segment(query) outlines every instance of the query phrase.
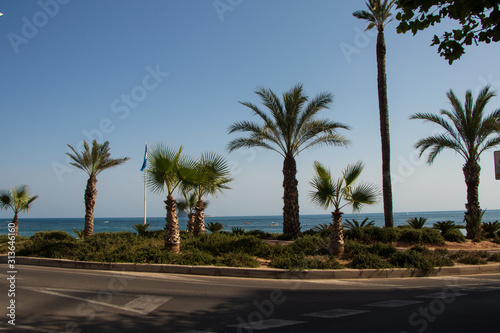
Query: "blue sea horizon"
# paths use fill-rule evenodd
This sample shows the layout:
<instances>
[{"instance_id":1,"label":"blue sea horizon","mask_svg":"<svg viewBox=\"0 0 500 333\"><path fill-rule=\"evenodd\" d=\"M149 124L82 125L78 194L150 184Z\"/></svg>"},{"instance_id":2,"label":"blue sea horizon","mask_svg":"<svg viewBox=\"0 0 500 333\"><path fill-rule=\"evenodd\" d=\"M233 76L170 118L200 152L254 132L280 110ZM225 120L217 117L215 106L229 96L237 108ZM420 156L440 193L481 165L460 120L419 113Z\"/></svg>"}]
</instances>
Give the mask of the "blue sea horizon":
<instances>
[{"instance_id":1,"label":"blue sea horizon","mask_svg":"<svg viewBox=\"0 0 500 333\"><path fill-rule=\"evenodd\" d=\"M238 227L248 230L259 230L272 233L282 233L282 215L269 215L267 216L205 216L205 222L222 222L225 231L231 231L231 227ZM80 230L84 228L84 218L31 218L20 215L19 222L19 235L28 237L39 231L60 230L75 236L74 229ZM457 224L463 224L464 211L431 211L427 212L400 212L394 213L394 226L405 225L407 219L414 217L422 217L427 218L426 226L431 228L434 222L449 220L453 221ZM110 218L94 218L94 233L127 231L134 232L133 225L138 224L143 224L144 217L114 217ZM300 215L301 231L308 230L320 224L331 223L331 214L319 214L317 215ZM353 220L361 221L367 218L371 221L373 220L376 226L384 227L384 213L360 213L358 214L343 214L343 220ZM148 230L159 230L165 227L165 217L147 217L147 221L150 225ZM483 218L486 223L500 220L500 210L487 210ZM11 219L7 218L0 218L0 234L8 234L7 226ZM179 217L179 228L186 231L187 217Z\"/></svg>"}]
</instances>

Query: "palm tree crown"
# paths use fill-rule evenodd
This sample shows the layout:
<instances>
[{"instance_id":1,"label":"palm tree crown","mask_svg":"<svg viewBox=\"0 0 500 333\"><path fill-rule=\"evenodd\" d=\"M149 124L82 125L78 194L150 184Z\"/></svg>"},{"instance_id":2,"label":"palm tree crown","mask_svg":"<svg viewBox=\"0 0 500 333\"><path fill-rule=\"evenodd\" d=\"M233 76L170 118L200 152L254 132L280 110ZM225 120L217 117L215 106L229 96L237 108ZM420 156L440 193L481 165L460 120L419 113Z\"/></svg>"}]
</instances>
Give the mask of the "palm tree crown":
<instances>
[{"instance_id":1,"label":"palm tree crown","mask_svg":"<svg viewBox=\"0 0 500 333\"><path fill-rule=\"evenodd\" d=\"M127 157L124 158L112 159L109 152L110 149L108 140L102 144L100 144L95 140L93 140L91 149L88 144L84 139L83 144L85 149L81 152L77 152L71 145L68 145L74 154L68 153L66 154L74 161L69 164L84 171L91 177L96 177L101 172L109 168L117 166L131 159Z\"/></svg>"},{"instance_id":2,"label":"palm tree crown","mask_svg":"<svg viewBox=\"0 0 500 333\"><path fill-rule=\"evenodd\" d=\"M500 144L500 108L488 115L484 115L484 108L495 94L488 86L481 90L475 102L470 90L466 92L463 106L451 89L446 95L452 107L452 110L441 110L439 115L428 113L419 113L412 115L409 119L419 119L436 124L445 129L444 133L433 135L420 140L415 144L415 148L420 150L420 157L425 151L430 150L427 161L430 165L436 157L442 150L449 149L454 151L464 158L465 162L462 168L467 189L467 199L465 216L467 233L468 238L474 238L480 234L481 220L482 213L480 208L478 191L480 176L480 170L479 161L481 153Z\"/></svg>"},{"instance_id":3,"label":"palm tree crown","mask_svg":"<svg viewBox=\"0 0 500 333\"><path fill-rule=\"evenodd\" d=\"M255 93L261 97L263 105L267 107L270 115L260 109L254 104L247 102L240 103L249 108L264 121L263 125L254 122L244 121L233 123L229 129L229 133L240 132L249 132L249 137L234 139L228 145L229 153L241 147L261 147L275 151L284 157L289 156L295 157L302 151L316 145L336 145L345 146L350 141L337 133L337 129L350 129L345 125L325 119L316 119L315 117L322 109L327 109L333 98L330 93L322 93L305 105L309 100L308 96L303 93L303 86L299 84L283 95L283 102L281 102L275 93L269 89L259 87Z\"/></svg>"},{"instance_id":4,"label":"palm tree crown","mask_svg":"<svg viewBox=\"0 0 500 333\"><path fill-rule=\"evenodd\" d=\"M5 190L0 191L0 209L12 209L14 213L13 221L15 230L13 234L18 235L18 214L21 212L28 212L30 209L32 204L38 197L38 195L31 196L29 189L27 185L21 185L13 188L9 191Z\"/></svg>"},{"instance_id":5,"label":"palm tree crown","mask_svg":"<svg viewBox=\"0 0 500 333\"><path fill-rule=\"evenodd\" d=\"M310 192L312 202L321 207L327 209L331 206L336 210L340 210L346 206L351 205L354 212L359 212L364 205L371 205L376 203L379 192L376 186L372 184L364 183L354 186L364 168L363 162L357 162L356 164L347 166L342 173L342 176L334 181L330 170L315 160L314 164L315 174L313 179L310 183L314 190Z\"/></svg>"},{"instance_id":6,"label":"palm tree crown","mask_svg":"<svg viewBox=\"0 0 500 333\"><path fill-rule=\"evenodd\" d=\"M253 104L248 102L240 103L249 108L262 120L263 124L247 121L236 122L230 126L229 133L240 132L247 133L248 136L232 140L227 147L229 152L239 148L250 147L262 147L276 152L284 157L283 168L283 184L284 192L283 199L284 203L283 210L283 233L296 237L300 235L300 227L297 182L296 175L297 171L295 157L302 151L314 146L324 145L347 146L349 142L346 138L337 133L337 129L350 129L345 125L325 119L316 119L317 114L323 109L327 109L333 98L330 93L323 93L309 101L309 97L303 93L303 86L299 84L283 94L281 102L274 92L269 89L261 88L257 89L256 93L269 112L265 112Z\"/></svg>"},{"instance_id":7,"label":"palm tree crown","mask_svg":"<svg viewBox=\"0 0 500 333\"><path fill-rule=\"evenodd\" d=\"M390 11L394 5L395 0L369 0L366 4L368 10L359 10L354 12L353 14L356 18L368 21L367 31L375 27L380 31L384 30L385 26L392 21L392 15Z\"/></svg>"},{"instance_id":8,"label":"palm tree crown","mask_svg":"<svg viewBox=\"0 0 500 333\"><path fill-rule=\"evenodd\" d=\"M491 98L495 96L494 92L490 91L490 87L486 87L479 94L475 102L470 90L466 92L465 103L463 106L451 89L446 95L452 107L452 111L446 110L441 110L439 115L428 113L418 113L410 117L410 119L419 119L437 124L447 132L435 135L420 140L415 144L415 148L420 149L420 157L426 150L430 149L427 161L432 164L437 155L444 149L451 149L460 155L467 161L472 160L479 161L480 154L484 151L493 148L500 143L500 136L498 135L500 131L500 109L495 110L490 114L485 116L484 111L485 107Z\"/></svg>"}]
</instances>

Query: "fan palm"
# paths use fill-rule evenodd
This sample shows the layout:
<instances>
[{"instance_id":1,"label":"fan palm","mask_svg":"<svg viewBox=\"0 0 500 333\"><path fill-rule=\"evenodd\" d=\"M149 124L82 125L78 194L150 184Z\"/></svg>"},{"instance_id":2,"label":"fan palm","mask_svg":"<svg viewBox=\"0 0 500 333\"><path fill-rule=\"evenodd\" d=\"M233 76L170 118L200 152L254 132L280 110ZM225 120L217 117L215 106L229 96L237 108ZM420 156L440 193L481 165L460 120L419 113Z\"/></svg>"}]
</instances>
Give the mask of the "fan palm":
<instances>
[{"instance_id":1,"label":"fan palm","mask_svg":"<svg viewBox=\"0 0 500 333\"><path fill-rule=\"evenodd\" d=\"M390 12L394 5L395 0L369 0L366 4L368 10L355 11L352 16L369 22L366 30L370 30L376 27L378 31L376 47L377 65L377 77L380 125L382 160L382 181L385 227L394 227L393 216L392 191L390 164L390 143L389 120L389 112L387 94L386 61L386 49L384 33L384 29L387 24L392 21Z\"/></svg>"},{"instance_id":2,"label":"fan palm","mask_svg":"<svg viewBox=\"0 0 500 333\"><path fill-rule=\"evenodd\" d=\"M147 157L148 166L146 170L147 184L151 191L158 193L162 193L166 190L168 198L164 201L166 205L166 221L164 243L167 250L177 254L180 250L180 238L178 220L176 209L176 201L173 197L174 191L185 181L193 177L194 171L194 163L191 159L181 156L182 150L182 146L177 151L161 143L153 146Z\"/></svg>"},{"instance_id":3,"label":"fan palm","mask_svg":"<svg viewBox=\"0 0 500 333\"><path fill-rule=\"evenodd\" d=\"M314 190L309 192L312 202L327 210L331 205L334 209L332 213L333 227L330 236L330 254L339 256L343 254L344 250L344 238L341 220L343 213L341 209L348 205L352 206L354 212L359 212L364 205L371 205L376 203L379 191L375 185L367 183L362 183L355 185L364 168L363 162L358 162L353 165L349 165L342 171L342 176L336 180L333 179L330 170L317 161L314 162L315 175L310 183Z\"/></svg>"},{"instance_id":4,"label":"fan palm","mask_svg":"<svg viewBox=\"0 0 500 333\"><path fill-rule=\"evenodd\" d=\"M269 89L261 88L257 89L256 93L261 99L263 104L268 110L270 114L263 111L254 104L247 102L241 104L247 107L263 120L264 124L246 121L236 122L230 126L229 133L239 132L248 133L248 137L237 138L231 141L227 147L230 152L236 149L247 147L260 147L271 150L279 154L284 158L283 169L284 206L283 211L283 233L297 237L300 233L299 206L296 173L296 157L304 150L314 146L325 145L344 146L348 145L348 140L337 133L337 129L349 129L346 125L325 119L317 119L316 115L323 109L327 109L333 98L330 93L322 93L310 101L308 96L304 94L302 85L299 84L283 94L283 103L274 92Z\"/></svg>"},{"instance_id":5,"label":"fan palm","mask_svg":"<svg viewBox=\"0 0 500 333\"><path fill-rule=\"evenodd\" d=\"M195 209L197 201L197 197L194 192L188 193L184 189L183 194L184 198L176 200L177 205L176 206L178 212L183 212L187 213L188 218L187 225L187 232L194 232L194 225Z\"/></svg>"},{"instance_id":6,"label":"fan palm","mask_svg":"<svg viewBox=\"0 0 500 333\"><path fill-rule=\"evenodd\" d=\"M88 143L84 140L83 143L84 150L82 152L78 152L70 145L67 146L74 152L66 154L73 160L69 164L84 171L88 174L89 178L87 182L86 188L84 196L86 214L85 215L84 237L87 237L93 234L94 218L94 212L97 194L97 175L105 170L122 164L130 159L127 157L115 159L111 159L109 151L110 149L108 140L101 144L94 139L92 143L92 148L90 148Z\"/></svg>"},{"instance_id":7,"label":"fan palm","mask_svg":"<svg viewBox=\"0 0 500 333\"><path fill-rule=\"evenodd\" d=\"M0 191L0 209L13 209L14 215L12 222L14 225L14 235L18 235L19 222L18 215L21 212L28 212L34 200L38 199L38 195L30 196L29 189L27 185L21 185L8 190L4 190Z\"/></svg>"},{"instance_id":8,"label":"fan palm","mask_svg":"<svg viewBox=\"0 0 500 333\"><path fill-rule=\"evenodd\" d=\"M428 148L430 151L427 161L431 165L437 155L446 148L454 151L464 158L465 162L462 168L467 189L467 199L465 217L468 238L475 238L480 232L482 214L479 202L478 191L480 176L480 170L479 161L481 153L500 144L500 108L485 116L484 110L487 104L494 95L489 86L481 90L475 101L470 90L466 92L463 106L451 89L447 94L448 99L452 107L452 110L441 110L439 115L428 113L419 113L412 115L409 119L418 119L430 122L441 126L446 132L430 136L420 140L415 144L415 148L420 150L420 157Z\"/></svg>"},{"instance_id":9,"label":"fan palm","mask_svg":"<svg viewBox=\"0 0 500 333\"><path fill-rule=\"evenodd\" d=\"M202 154L196 165L196 173L195 180L192 185L192 189L197 196L197 201L195 209L193 233L196 235L205 233L205 227L204 212L206 205L202 198L208 195L214 195L226 189L231 189L226 185L233 180L229 177L230 173L230 169L226 160L221 155L211 152Z\"/></svg>"}]
</instances>

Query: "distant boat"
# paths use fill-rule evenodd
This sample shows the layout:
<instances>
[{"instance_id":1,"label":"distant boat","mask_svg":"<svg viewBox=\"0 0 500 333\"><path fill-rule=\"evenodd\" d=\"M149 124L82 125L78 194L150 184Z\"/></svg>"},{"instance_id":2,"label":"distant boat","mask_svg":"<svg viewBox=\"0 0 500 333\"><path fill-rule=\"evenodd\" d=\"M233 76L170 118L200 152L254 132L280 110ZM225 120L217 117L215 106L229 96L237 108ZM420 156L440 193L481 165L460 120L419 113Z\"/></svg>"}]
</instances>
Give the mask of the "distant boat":
<instances>
[{"instance_id":1,"label":"distant boat","mask_svg":"<svg viewBox=\"0 0 500 333\"><path fill-rule=\"evenodd\" d=\"M249 224L249 222L245 222L242 224Z\"/></svg>"},{"instance_id":2,"label":"distant boat","mask_svg":"<svg viewBox=\"0 0 500 333\"><path fill-rule=\"evenodd\" d=\"M272 223L268 225L270 226L278 226L278 223L272 222Z\"/></svg>"},{"instance_id":3,"label":"distant boat","mask_svg":"<svg viewBox=\"0 0 500 333\"><path fill-rule=\"evenodd\" d=\"M104 223L108 223L110 221L104 221Z\"/></svg>"}]
</instances>

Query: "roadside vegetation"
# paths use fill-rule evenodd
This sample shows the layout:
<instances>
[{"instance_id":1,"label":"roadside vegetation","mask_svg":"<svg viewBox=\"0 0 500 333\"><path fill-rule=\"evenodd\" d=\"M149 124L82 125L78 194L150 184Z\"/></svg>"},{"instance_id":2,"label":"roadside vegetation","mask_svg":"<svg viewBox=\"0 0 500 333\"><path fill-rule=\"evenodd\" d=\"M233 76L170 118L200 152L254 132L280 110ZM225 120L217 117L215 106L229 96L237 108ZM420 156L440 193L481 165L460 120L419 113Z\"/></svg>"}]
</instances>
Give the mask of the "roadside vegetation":
<instances>
[{"instance_id":1,"label":"roadside vegetation","mask_svg":"<svg viewBox=\"0 0 500 333\"><path fill-rule=\"evenodd\" d=\"M291 270L328 269L341 269L345 268L362 269L405 268L418 270L422 275L429 275L435 268L460 264L479 265L500 261L500 254L491 254L486 251L450 251L440 246L445 245L445 239L439 229L425 227L414 229L410 225L391 228L381 228L366 224L362 226L355 226L344 229L345 243L344 253L340 256L329 255L330 239L327 225L308 230L295 240L273 244L269 240L278 240L282 234L272 234L256 230L250 231L232 230L231 232L213 228L213 232L198 235L185 231L180 231L181 243L179 254L165 251L164 230L136 230L136 232L97 233L85 238L76 238L63 231L39 232L30 237L16 236L16 256L23 256L68 259L80 261L141 263L243 267L266 267ZM7 253L8 235L0 235L0 253ZM500 231L497 231L491 241L498 240ZM431 246L438 247L432 251Z\"/></svg>"}]
</instances>

